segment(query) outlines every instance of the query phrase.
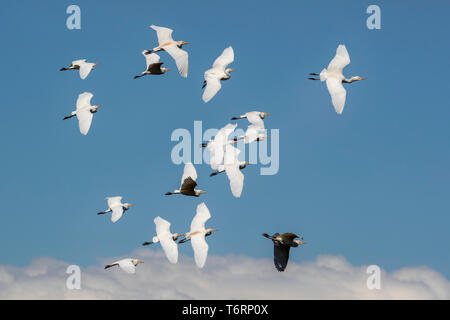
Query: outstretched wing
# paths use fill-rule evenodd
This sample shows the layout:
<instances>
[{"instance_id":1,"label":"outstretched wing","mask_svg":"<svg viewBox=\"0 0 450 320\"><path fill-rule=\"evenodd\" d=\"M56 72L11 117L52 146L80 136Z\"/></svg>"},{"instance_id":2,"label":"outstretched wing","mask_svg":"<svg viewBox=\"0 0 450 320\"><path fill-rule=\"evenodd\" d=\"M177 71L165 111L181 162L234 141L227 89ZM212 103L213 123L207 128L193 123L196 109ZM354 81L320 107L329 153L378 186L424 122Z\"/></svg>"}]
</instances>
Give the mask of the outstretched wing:
<instances>
[{"instance_id":1,"label":"outstretched wing","mask_svg":"<svg viewBox=\"0 0 450 320\"><path fill-rule=\"evenodd\" d=\"M146 67L148 68L149 65L151 65L160 61L160 56L155 53L145 54L146 50L142 51L142 53L144 56L146 60Z\"/></svg>"},{"instance_id":2,"label":"outstretched wing","mask_svg":"<svg viewBox=\"0 0 450 320\"><path fill-rule=\"evenodd\" d=\"M243 173L239 170L239 162L238 157L240 150L230 145L226 145L225 151L224 162L225 170L228 178L230 182L230 187L233 195L238 198L240 197L243 189L244 181L244 177Z\"/></svg>"},{"instance_id":3,"label":"outstretched wing","mask_svg":"<svg viewBox=\"0 0 450 320\"><path fill-rule=\"evenodd\" d=\"M284 271L287 266L288 262L289 256L290 247L282 245L277 242L274 242L274 264L277 270L281 272Z\"/></svg>"},{"instance_id":4,"label":"outstretched wing","mask_svg":"<svg viewBox=\"0 0 450 320\"><path fill-rule=\"evenodd\" d=\"M185 163L183 174L181 180L181 186L187 178L191 176L192 180L196 181L197 177L197 173L195 168L193 164L191 163Z\"/></svg>"},{"instance_id":5,"label":"outstretched wing","mask_svg":"<svg viewBox=\"0 0 450 320\"><path fill-rule=\"evenodd\" d=\"M79 94L76 104L76 110L84 109L85 108L90 106L90 102L93 96L93 94L89 92L85 92L81 94Z\"/></svg>"},{"instance_id":6,"label":"outstretched wing","mask_svg":"<svg viewBox=\"0 0 450 320\"><path fill-rule=\"evenodd\" d=\"M196 210L196 214L191 223L190 230L192 232L194 232L203 229L205 226L206 221L210 219L211 215L210 216L210 212L205 203L204 204L203 202L198 205Z\"/></svg>"},{"instance_id":7,"label":"outstretched wing","mask_svg":"<svg viewBox=\"0 0 450 320\"><path fill-rule=\"evenodd\" d=\"M173 239L170 230L170 223L164 219L158 216L154 220L156 227L157 236L164 251L168 259L172 263L177 263L178 257L178 249L177 245Z\"/></svg>"},{"instance_id":8,"label":"outstretched wing","mask_svg":"<svg viewBox=\"0 0 450 320\"><path fill-rule=\"evenodd\" d=\"M326 80L326 84L329 92L332 99L333 107L334 105L335 110L338 114L342 114L344 107L346 99L346 89L343 87L342 82L340 79L333 78L329 78Z\"/></svg>"},{"instance_id":9,"label":"outstretched wing","mask_svg":"<svg viewBox=\"0 0 450 320\"><path fill-rule=\"evenodd\" d=\"M201 234L197 234L191 237L191 243L194 253L194 257L196 264L199 268L203 268L206 262L207 257L208 253L208 245L205 239L205 236L202 232Z\"/></svg>"},{"instance_id":10,"label":"outstretched wing","mask_svg":"<svg viewBox=\"0 0 450 320\"><path fill-rule=\"evenodd\" d=\"M167 42L173 41L172 36L172 34L173 30L165 27L161 27L153 25L152 25L149 27L156 31L159 45L161 45Z\"/></svg>"},{"instance_id":11,"label":"outstretched wing","mask_svg":"<svg viewBox=\"0 0 450 320\"><path fill-rule=\"evenodd\" d=\"M122 260L115 263L118 263L120 268L126 272L130 274L134 274L136 271L136 270L135 266L131 260L132 259L126 259Z\"/></svg>"},{"instance_id":12,"label":"outstretched wing","mask_svg":"<svg viewBox=\"0 0 450 320\"><path fill-rule=\"evenodd\" d=\"M94 65L93 63L88 63L84 62L78 65L80 65L79 74L80 74L80 78L84 80L89 74L91 71Z\"/></svg>"},{"instance_id":13,"label":"outstretched wing","mask_svg":"<svg viewBox=\"0 0 450 320\"><path fill-rule=\"evenodd\" d=\"M217 93L221 88L220 78L221 77L210 70L208 70L207 72L206 70L204 77L206 82L206 86L203 93L202 98L205 103L209 102Z\"/></svg>"},{"instance_id":14,"label":"outstretched wing","mask_svg":"<svg viewBox=\"0 0 450 320\"><path fill-rule=\"evenodd\" d=\"M232 47L230 46L225 49L224 50L220 56L215 60L213 64L213 68L223 70L231 63L234 61L234 52Z\"/></svg>"},{"instance_id":15,"label":"outstretched wing","mask_svg":"<svg viewBox=\"0 0 450 320\"><path fill-rule=\"evenodd\" d=\"M260 114L260 112L256 111L252 111L254 112L248 112L247 115L247 120L252 124L263 129L265 128L263 119L261 119Z\"/></svg>"},{"instance_id":16,"label":"outstretched wing","mask_svg":"<svg viewBox=\"0 0 450 320\"><path fill-rule=\"evenodd\" d=\"M182 77L186 78L188 74L188 53L185 51L181 49L175 44L171 44L171 45L164 46L164 49L175 61L179 72Z\"/></svg>"},{"instance_id":17,"label":"outstretched wing","mask_svg":"<svg viewBox=\"0 0 450 320\"><path fill-rule=\"evenodd\" d=\"M90 109L82 109L84 110L77 111L76 115L79 123L79 127L81 134L86 135L87 135L88 132L92 123L93 115L90 111Z\"/></svg>"},{"instance_id":18,"label":"outstretched wing","mask_svg":"<svg viewBox=\"0 0 450 320\"><path fill-rule=\"evenodd\" d=\"M337 72L341 73L344 68L350 63L350 58L347 50L345 46L346 45L339 45L336 51L336 55L331 61L328 66L327 71L330 72Z\"/></svg>"}]
</instances>

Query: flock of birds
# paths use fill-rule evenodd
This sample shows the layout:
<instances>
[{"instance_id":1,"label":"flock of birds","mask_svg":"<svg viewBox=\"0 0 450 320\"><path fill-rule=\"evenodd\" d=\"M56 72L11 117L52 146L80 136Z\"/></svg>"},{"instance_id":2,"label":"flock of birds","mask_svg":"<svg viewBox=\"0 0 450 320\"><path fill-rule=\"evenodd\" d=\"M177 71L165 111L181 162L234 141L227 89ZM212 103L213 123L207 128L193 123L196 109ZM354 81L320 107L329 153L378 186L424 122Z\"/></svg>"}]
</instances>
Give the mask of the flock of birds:
<instances>
[{"instance_id":1,"label":"flock of birds","mask_svg":"<svg viewBox=\"0 0 450 320\"><path fill-rule=\"evenodd\" d=\"M228 139L238 125L229 123L218 131L214 138L200 146L208 149L210 155L211 177L225 172L228 178L233 196L239 198L242 192L244 183L244 174L240 171L251 163L238 160L240 150L234 146L239 140L243 140L245 144L261 141L267 138L264 122L265 117L271 115L265 112L253 111L239 116L232 117L231 120L247 119L250 123L244 135L234 138ZM195 263L199 268L203 268L206 262L209 248L205 238L218 230L205 227L205 223L212 217L205 203L200 203L197 207L195 215L191 223L189 232L182 234L170 232L170 222L158 216L154 220L156 228L156 234L151 241L142 243L145 246L160 243L169 261L175 265L178 261L178 245L190 241L194 252ZM149 27L156 31L159 45L150 50L141 51L146 60L146 69L134 79L149 75L161 75L172 69L161 67L164 63L160 61L160 57L156 52L165 51L173 58L180 74L185 79L188 75L188 53L181 48L190 42L172 40L173 29L153 25ZM310 80L316 80L325 81L336 112L341 115L345 104L346 92L343 84L366 79L358 76L354 76L348 79L344 77L343 70L351 61L345 45L339 45L336 54L327 67L319 73L310 73ZM221 81L230 80L233 69L228 67L234 60L234 49L229 45L214 62L211 68L204 73L203 92L202 98L205 103L209 102L218 92L221 88ZM288 263L290 248L305 244L303 238L289 232L281 234L277 233L271 236L266 233L262 234L274 243L274 263L277 271L284 271ZM77 117L81 134L87 135L93 119L93 115L102 106L98 105L91 105L92 93L86 92L79 95L76 104L76 110L63 120ZM164 194L169 195L178 194L197 197L206 192L197 188L197 173L192 163L186 163L184 169L179 189ZM101 215L111 213L111 221L116 223L133 204L129 203L122 203L122 197L116 196L107 198L108 209L97 214ZM85 79L97 64L82 60L73 61L69 67L59 70L79 70L80 79ZM116 265L128 273L135 273L137 265L144 262L138 259L126 258L105 266L105 270Z\"/></svg>"}]
</instances>

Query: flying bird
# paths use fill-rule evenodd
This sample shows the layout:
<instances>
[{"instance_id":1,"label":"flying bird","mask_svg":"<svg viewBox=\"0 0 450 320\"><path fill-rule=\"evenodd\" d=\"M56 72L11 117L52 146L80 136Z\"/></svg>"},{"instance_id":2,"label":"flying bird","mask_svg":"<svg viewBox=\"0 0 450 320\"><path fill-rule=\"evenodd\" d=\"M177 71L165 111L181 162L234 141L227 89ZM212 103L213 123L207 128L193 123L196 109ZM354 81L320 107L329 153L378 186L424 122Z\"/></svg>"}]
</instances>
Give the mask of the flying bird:
<instances>
[{"instance_id":1,"label":"flying bird","mask_svg":"<svg viewBox=\"0 0 450 320\"><path fill-rule=\"evenodd\" d=\"M210 154L210 164L212 169L215 170L219 168L223 161L224 155L224 149L226 145L235 143L238 141L234 139L232 140L228 140L229 135L234 131L238 124L227 124L226 126L220 129L217 133L214 138L207 143L204 143L200 146L205 147L209 150Z\"/></svg>"},{"instance_id":2,"label":"flying bird","mask_svg":"<svg viewBox=\"0 0 450 320\"><path fill-rule=\"evenodd\" d=\"M146 54L154 52L162 51L166 51L175 61L179 72L182 77L186 78L188 74L188 53L180 48L184 45L190 42L178 41L174 41L172 38L172 34L173 30L168 28L152 25L149 27L156 31L159 45L151 50L146 50Z\"/></svg>"},{"instance_id":3,"label":"flying bird","mask_svg":"<svg viewBox=\"0 0 450 320\"><path fill-rule=\"evenodd\" d=\"M211 235L212 232L217 231L216 229L205 229L205 225L206 221L210 219L211 216L209 210L205 204L206 203L200 203L197 207L196 214L191 223L190 232L186 233L186 237L178 242L181 243L190 241L194 252L194 257L197 267L202 268L204 267L207 258L209 246L205 240L205 237Z\"/></svg>"},{"instance_id":4,"label":"flying bird","mask_svg":"<svg viewBox=\"0 0 450 320\"><path fill-rule=\"evenodd\" d=\"M178 260L178 249L176 241L179 237L183 236L183 234L173 233L173 235L170 231L170 223L164 219L158 216L154 220L156 227L156 233L157 235L153 238L151 242L144 242L143 244L144 246L149 245L160 242L161 245L168 259L171 263L176 264Z\"/></svg>"},{"instance_id":5,"label":"flying bird","mask_svg":"<svg viewBox=\"0 0 450 320\"><path fill-rule=\"evenodd\" d=\"M234 61L234 52L232 46L226 48L220 56L215 60L211 69L207 70L204 74L204 81L202 87L204 90L202 98L205 103L211 100L217 93L221 88L221 80L226 80L230 79L232 70L233 72L236 69L228 68L226 67Z\"/></svg>"},{"instance_id":6,"label":"flying bird","mask_svg":"<svg viewBox=\"0 0 450 320\"><path fill-rule=\"evenodd\" d=\"M67 68L64 67L60 69L60 71L73 70L79 70L79 72L80 78L84 80L89 74L94 67L95 66L99 64L97 63L92 63L86 62L86 59L80 59L82 60L77 60L72 62L70 66Z\"/></svg>"},{"instance_id":7,"label":"flying bird","mask_svg":"<svg viewBox=\"0 0 450 320\"><path fill-rule=\"evenodd\" d=\"M135 274L136 270L136 266L140 263L144 263L144 261L136 259L128 258L111 263L113 264L107 265L103 268L106 269L110 268L114 266L118 266L121 269L130 274Z\"/></svg>"},{"instance_id":8,"label":"flying bird","mask_svg":"<svg viewBox=\"0 0 450 320\"><path fill-rule=\"evenodd\" d=\"M229 180L230 184L230 188L234 197L239 198L242 192L244 183L244 176L240 169L242 162L238 161L238 157L240 150L231 145L226 145L225 149L224 160L224 169ZM248 163L249 162L244 162L244 168Z\"/></svg>"},{"instance_id":9,"label":"flying bird","mask_svg":"<svg viewBox=\"0 0 450 320\"><path fill-rule=\"evenodd\" d=\"M63 120L69 119L75 116L78 118L80 132L84 135L87 135L91 125L93 117L93 114L97 112L99 107L103 107L97 105L91 106L90 102L93 96L93 94L89 92L84 92L78 96L76 104L76 110L72 111L71 115L63 118Z\"/></svg>"},{"instance_id":10,"label":"flying bird","mask_svg":"<svg viewBox=\"0 0 450 320\"><path fill-rule=\"evenodd\" d=\"M223 172L225 172L225 167L224 165L220 165L217 170L211 173L210 176L211 177L215 176ZM246 161L243 161L239 162L239 169L242 170L248 165L250 165L250 163Z\"/></svg>"},{"instance_id":11,"label":"flying bird","mask_svg":"<svg viewBox=\"0 0 450 320\"><path fill-rule=\"evenodd\" d=\"M184 169L184 171L182 176L180 189L177 189L172 192L168 192L164 195L181 194L188 196L192 196L199 197L201 193L202 194L206 193L205 191L198 189L194 189L197 185L196 181L197 177L197 174L195 168L192 163L186 163Z\"/></svg>"},{"instance_id":12,"label":"flying bird","mask_svg":"<svg viewBox=\"0 0 450 320\"><path fill-rule=\"evenodd\" d=\"M304 239L300 237L293 233L284 233L282 234L276 233L272 236L268 235L267 233L263 233L263 236L267 238L272 240L274 244L274 263L277 270L281 272L284 271L287 266L289 257L290 247L298 247L299 244L304 244L307 243L296 239L297 238Z\"/></svg>"},{"instance_id":13,"label":"flying bird","mask_svg":"<svg viewBox=\"0 0 450 320\"><path fill-rule=\"evenodd\" d=\"M134 205L130 203L126 203L122 204L122 197L120 196L116 196L114 197L110 197L106 198L107 200L108 205L108 209L104 211L98 213L98 215L105 214L111 212L112 212L111 219L113 223L117 222L122 216L124 212L128 210L128 208Z\"/></svg>"},{"instance_id":14,"label":"flying bird","mask_svg":"<svg viewBox=\"0 0 450 320\"><path fill-rule=\"evenodd\" d=\"M135 76L134 79L136 79L144 76L147 75L153 74L154 75L159 75L163 74L167 71L170 71L171 69L163 67L162 66L163 62L159 62L160 60L160 56L155 53L151 53L147 54L148 50L145 50L141 53L145 56L146 60L146 70L139 75Z\"/></svg>"},{"instance_id":15,"label":"flying bird","mask_svg":"<svg viewBox=\"0 0 450 320\"><path fill-rule=\"evenodd\" d=\"M251 111L253 112L248 112L238 117L232 117L231 120L247 119L250 123L254 125L263 129L265 128L263 119L267 116L271 115L268 113L257 111Z\"/></svg>"},{"instance_id":16,"label":"flying bird","mask_svg":"<svg viewBox=\"0 0 450 320\"><path fill-rule=\"evenodd\" d=\"M266 133L266 129L262 128L259 126L252 124L250 125L249 125L244 135L238 137L233 140L236 141L243 139L246 144L256 141L262 141L267 138L269 138L269 137Z\"/></svg>"},{"instance_id":17,"label":"flying bird","mask_svg":"<svg viewBox=\"0 0 450 320\"><path fill-rule=\"evenodd\" d=\"M338 114L342 114L344 107L346 99L346 90L343 85L343 83L351 83L357 81L366 79L359 76L354 76L349 79L345 78L343 74L343 70L346 66L350 64L350 58L347 50L345 45L339 45L336 51L336 55L329 64L327 69L323 69L320 74L314 73L310 73L310 75L315 76L319 76L319 78L315 78L311 77L307 79L325 81L332 100L333 105L335 110Z\"/></svg>"}]
</instances>

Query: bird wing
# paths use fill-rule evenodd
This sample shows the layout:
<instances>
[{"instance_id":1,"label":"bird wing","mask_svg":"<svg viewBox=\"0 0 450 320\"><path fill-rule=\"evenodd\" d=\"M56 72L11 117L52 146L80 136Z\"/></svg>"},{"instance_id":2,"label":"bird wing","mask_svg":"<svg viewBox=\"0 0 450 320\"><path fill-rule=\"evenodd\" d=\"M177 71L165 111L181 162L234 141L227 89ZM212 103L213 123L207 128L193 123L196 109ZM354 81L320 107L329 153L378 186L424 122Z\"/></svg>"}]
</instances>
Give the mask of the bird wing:
<instances>
[{"instance_id":1,"label":"bird wing","mask_svg":"<svg viewBox=\"0 0 450 320\"><path fill-rule=\"evenodd\" d=\"M124 211L122 205L115 205L111 207L110 207L112 211L111 220L114 223L118 221L122 216Z\"/></svg>"},{"instance_id":2,"label":"bird wing","mask_svg":"<svg viewBox=\"0 0 450 320\"><path fill-rule=\"evenodd\" d=\"M230 46L225 49L224 50L220 56L214 61L213 66L214 69L219 69L223 71L225 70L228 65L234 61L234 53L233 48Z\"/></svg>"},{"instance_id":3,"label":"bird wing","mask_svg":"<svg viewBox=\"0 0 450 320\"><path fill-rule=\"evenodd\" d=\"M188 193L194 190L197 185L197 184L191 177L187 177L182 183L181 187L180 188L180 192L184 193Z\"/></svg>"},{"instance_id":4,"label":"bird wing","mask_svg":"<svg viewBox=\"0 0 450 320\"><path fill-rule=\"evenodd\" d=\"M258 139L259 134L262 129L261 128L257 126L252 124L253 125L249 125L246 131L245 136L245 141L246 143L250 143Z\"/></svg>"},{"instance_id":5,"label":"bird wing","mask_svg":"<svg viewBox=\"0 0 450 320\"><path fill-rule=\"evenodd\" d=\"M165 27L161 27L153 25L149 26L154 30L155 30L157 34L159 46L165 43L173 41L172 36L173 30Z\"/></svg>"},{"instance_id":6,"label":"bird wing","mask_svg":"<svg viewBox=\"0 0 450 320\"><path fill-rule=\"evenodd\" d=\"M178 259L178 248L176 243L173 239L171 234L167 233L161 236L158 235L159 240L162 247L169 261L170 262L174 264L177 263Z\"/></svg>"},{"instance_id":7,"label":"bird wing","mask_svg":"<svg viewBox=\"0 0 450 320\"><path fill-rule=\"evenodd\" d=\"M255 111L253 112L251 112L247 113L247 120L252 124L263 129L264 129L264 122L262 118L261 120L260 113L261 112Z\"/></svg>"},{"instance_id":8,"label":"bird wing","mask_svg":"<svg viewBox=\"0 0 450 320\"><path fill-rule=\"evenodd\" d=\"M122 196L117 196L113 197L106 197L109 208L112 208L114 206L120 205L121 207L122 203L121 205Z\"/></svg>"},{"instance_id":9,"label":"bird wing","mask_svg":"<svg viewBox=\"0 0 450 320\"><path fill-rule=\"evenodd\" d=\"M73 61L72 62L71 64L74 65L78 65L78 66L82 63L86 62L87 59L81 59Z\"/></svg>"},{"instance_id":10,"label":"bird wing","mask_svg":"<svg viewBox=\"0 0 450 320\"><path fill-rule=\"evenodd\" d=\"M238 198L240 197L243 189L244 179L244 174L240 171L239 166L239 162L238 157L240 150L230 145L226 145L225 152L224 161L225 171L230 182L230 187L233 195Z\"/></svg>"},{"instance_id":11,"label":"bird wing","mask_svg":"<svg viewBox=\"0 0 450 320\"><path fill-rule=\"evenodd\" d=\"M188 74L188 53L185 51L181 49L175 44L171 44L171 45L164 46L164 49L175 61L179 72L182 77L186 78Z\"/></svg>"},{"instance_id":12,"label":"bird wing","mask_svg":"<svg viewBox=\"0 0 450 320\"><path fill-rule=\"evenodd\" d=\"M93 117L93 115L90 111L90 109L86 108L88 109L81 110L76 113L77 118L79 123L79 127L81 134L86 135L87 135L91 125Z\"/></svg>"},{"instance_id":13,"label":"bird wing","mask_svg":"<svg viewBox=\"0 0 450 320\"><path fill-rule=\"evenodd\" d=\"M146 66L148 69L149 65L151 65L160 61L160 56L155 53L146 54L144 53L148 51L145 51L145 50L141 53L145 56L146 62Z\"/></svg>"},{"instance_id":14,"label":"bird wing","mask_svg":"<svg viewBox=\"0 0 450 320\"><path fill-rule=\"evenodd\" d=\"M158 216L154 220L154 222L156 226L156 231L158 238L159 238L165 234L170 234L170 222Z\"/></svg>"},{"instance_id":15,"label":"bird wing","mask_svg":"<svg viewBox=\"0 0 450 320\"><path fill-rule=\"evenodd\" d=\"M195 235L191 237L191 243L194 253L194 257L196 264L199 268L203 268L206 262L207 257L208 253L208 245L205 239L205 237L204 233L200 233Z\"/></svg>"},{"instance_id":16,"label":"bird wing","mask_svg":"<svg viewBox=\"0 0 450 320\"><path fill-rule=\"evenodd\" d=\"M296 234L288 232L289 233L284 233L282 236L282 238L284 238L291 241L295 239L295 238L299 238Z\"/></svg>"},{"instance_id":17,"label":"bird wing","mask_svg":"<svg viewBox=\"0 0 450 320\"><path fill-rule=\"evenodd\" d=\"M220 77L219 75L214 72L210 69L211 70L206 71L204 77L206 82L206 86L203 93L202 98L205 103L209 102L217 93L221 88Z\"/></svg>"},{"instance_id":18,"label":"bird wing","mask_svg":"<svg viewBox=\"0 0 450 320\"><path fill-rule=\"evenodd\" d=\"M342 114L344 107L346 99L346 90L343 86L341 80L336 78L329 78L326 80L326 84L329 92L332 99L333 107L334 105L335 110L338 114Z\"/></svg>"},{"instance_id":19,"label":"bird wing","mask_svg":"<svg viewBox=\"0 0 450 320\"><path fill-rule=\"evenodd\" d=\"M135 266L131 260L132 259L124 259L114 263L120 264L119 265L119 267L123 270L128 273L133 274L137 271L136 270Z\"/></svg>"},{"instance_id":20,"label":"bird wing","mask_svg":"<svg viewBox=\"0 0 450 320\"><path fill-rule=\"evenodd\" d=\"M224 144L228 141L228 136L234 131L237 126L237 124L227 124L227 125L219 130L214 139L214 141L219 143Z\"/></svg>"},{"instance_id":21,"label":"bird wing","mask_svg":"<svg viewBox=\"0 0 450 320\"><path fill-rule=\"evenodd\" d=\"M222 163L224 155L224 149L222 144L217 143L214 141L207 146L207 147L210 152L210 165L213 170L217 170L218 168Z\"/></svg>"},{"instance_id":22,"label":"bird wing","mask_svg":"<svg viewBox=\"0 0 450 320\"><path fill-rule=\"evenodd\" d=\"M277 270L281 272L284 271L288 263L290 247L275 243L274 246L274 264Z\"/></svg>"},{"instance_id":23,"label":"bird wing","mask_svg":"<svg viewBox=\"0 0 450 320\"><path fill-rule=\"evenodd\" d=\"M210 212L205 203L203 202L198 205L196 210L196 214L191 223L190 230L192 232L198 231L202 229L204 229L206 221L210 219L211 217Z\"/></svg>"},{"instance_id":24,"label":"bird wing","mask_svg":"<svg viewBox=\"0 0 450 320\"><path fill-rule=\"evenodd\" d=\"M85 92L81 94L79 94L76 104L76 110L80 110L86 107L90 106L90 102L93 96L93 94L89 92Z\"/></svg>"},{"instance_id":25,"label":"bird wing","mask_svg":"<svg viewBox=\"0 0 450 320\"><path fill-rule=\"evenodd\" d=\"M350 58L347 50L345 46L346 45L339 45L336 51L336 55L331 61L328 66L327 71L328 72L337 72L342 73L342 71L350 62Z\"/></svg>"},{"instance_id":26,"label":"bird wing","mask_svg":"<svg viewBox=\"0 0 450 320\"><path fill-rule=\"evenodd\" d=\"M183 174L181 180L181 185L183 185L183 184L188 177L191 177L195 182L197 179L197 173L195 168L193 164L191 163L185 163Z\"/></svg>"},{"instance_id":27,"label":"bird wing","mask_svg":"<svg viewBox=\"0 0 450 320\"><path fill-rule=\"evenodd\" d=\"M94 65L93 63L88 63L84 62L79 64L80 68L79 70L80 78L84 80L89 74L91 71Z\"/></svg>"}]
</instances>

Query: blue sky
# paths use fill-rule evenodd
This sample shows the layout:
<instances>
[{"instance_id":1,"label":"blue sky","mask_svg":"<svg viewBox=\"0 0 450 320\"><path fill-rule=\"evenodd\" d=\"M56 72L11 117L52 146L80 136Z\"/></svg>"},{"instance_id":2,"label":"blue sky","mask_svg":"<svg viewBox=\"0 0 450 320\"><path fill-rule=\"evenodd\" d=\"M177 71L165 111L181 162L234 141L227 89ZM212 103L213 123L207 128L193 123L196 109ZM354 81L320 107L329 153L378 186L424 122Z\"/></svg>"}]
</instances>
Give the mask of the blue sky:
<instances>
[{"instance_id":1,"label":"blue sky","mask_svg":"<svg viewBox=\"0 0 450 320\"><path fill-rule=\"evenodd\" d=\"M24 265L36 257L49 256L81 265L97 263L100 258L126 255L154 235L153 218L159 215L172 222L172 232L186 232L198 203L205 201L213 216L207 224L220 230L208 239L211 255L241 254L256 257L271 257L273 245L260 234L292 231L303 235L308 244L290 254L293 261L311 260L320 254L344 255L353 264L377 264L388 270L405 266L428 266L450 277L450 260L447 230L450 222L448 195L450 172L448 85L448 2L400 1L231 1L224 7L213 1L135 1L131 3L102 1L48 1L45 5L32 1L8 1L2 4L0 24L2 31L2 113L0 117L2 221L0 225L1 264ZM170 141L171 132L178 128L193 129L194 120L202 120L204 129L223 127L232 116L254 110L272 113L265 121L267 129L280 129L280 171L274 176L261 176L256 166L245 169L245 187L240 200L232 196L225 176L209 178L209 165L197 166L199 187L209 192L200 198L165 197L164 193L178 186L183 167L171 163L170 152L176 143ZM185 48L189 53L189 77L183 80L175 70L163 76L132 79L146 68L141 51L156 46L156 36L149 24L172 27L174 39L191 42ZM342 116L335 114L325 84L306 80L309 72L320 72L328 63L341 43L346 45L352 62L344 71L346 76L359 75L369 79L347 86L347 102ZM201 101L203 74L225 47L232 45L235 52L234 73L210 103ZM94 93L92 103L105 106L96 114L88 136L80 135L75 120L62 121L74 108L77 95L85 91ZM116 224L95 213L106 208L105 196L121 195L135 206ZM79 58L100 63L84 82L73 72L58 72L60 68ZM66 7L72 4L80 5L82 18L81 30L67 30L66 25ZM371 4L379 4L382 13L381 30L368 30L366 8ZM171 58L162 52L161 57L168 67L175 67ZM182 253L191 254L190 246L179 247ZM239 127L246 128L247 122L239 122Z\"/></svg>"}]
</instances>

